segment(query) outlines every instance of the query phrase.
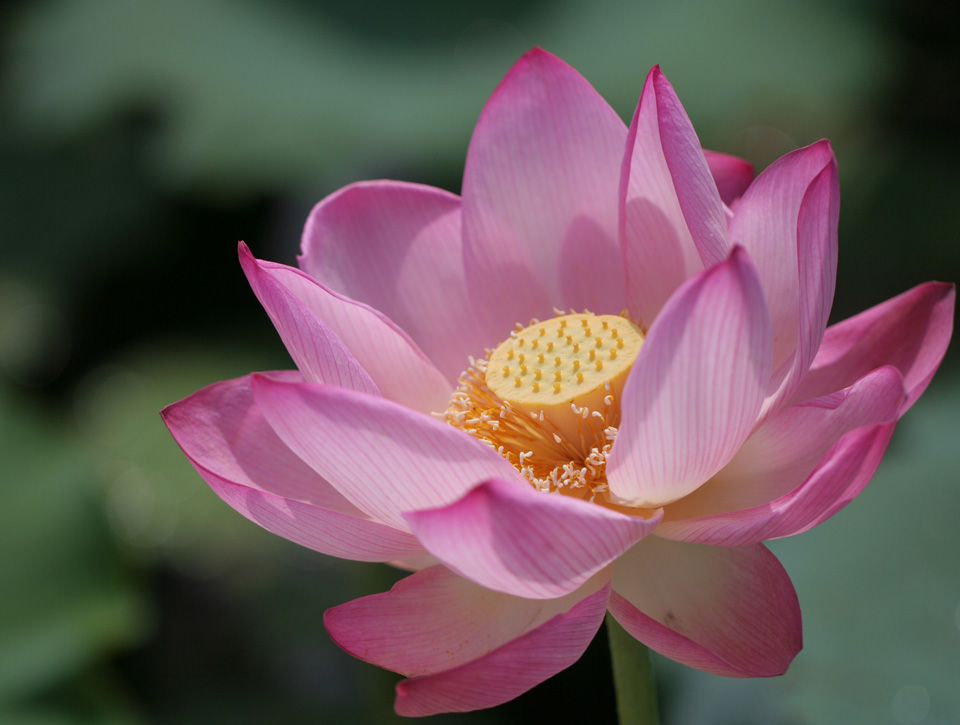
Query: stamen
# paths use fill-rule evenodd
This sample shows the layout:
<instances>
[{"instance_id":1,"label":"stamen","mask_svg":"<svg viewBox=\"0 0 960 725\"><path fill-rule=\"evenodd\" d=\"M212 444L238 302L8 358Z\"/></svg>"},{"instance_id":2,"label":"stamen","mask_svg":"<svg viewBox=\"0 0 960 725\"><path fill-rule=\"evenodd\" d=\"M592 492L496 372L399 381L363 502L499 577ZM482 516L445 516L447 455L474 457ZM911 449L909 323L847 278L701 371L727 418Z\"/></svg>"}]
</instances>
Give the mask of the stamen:
<instances>
[{"instance_id":1,"label":"stamen","mask_svg":"<svg viewBox=\"0 0 960 725\"><path fill-rule=\"evenodd\" d=\"M524 327L520 325L484 360L474 361L462 376L442 419L482 441L517 468L536 489L547 492L562 493L606 505L606 463L619 421L618 396L643 341L643 332L625 318L572 313ZM603 337L594 337L590 329L606 329L619 344L606 348ZM576 343L567 332L578 322L585 336ZM527 359L521 349L535 349L537 365ZM547 360L552 360L552 377L544 377ZM538 348L540 338L544 338L543 353ZM595 353L609 348L610 356Z\"/></svg>"}]
</instances>

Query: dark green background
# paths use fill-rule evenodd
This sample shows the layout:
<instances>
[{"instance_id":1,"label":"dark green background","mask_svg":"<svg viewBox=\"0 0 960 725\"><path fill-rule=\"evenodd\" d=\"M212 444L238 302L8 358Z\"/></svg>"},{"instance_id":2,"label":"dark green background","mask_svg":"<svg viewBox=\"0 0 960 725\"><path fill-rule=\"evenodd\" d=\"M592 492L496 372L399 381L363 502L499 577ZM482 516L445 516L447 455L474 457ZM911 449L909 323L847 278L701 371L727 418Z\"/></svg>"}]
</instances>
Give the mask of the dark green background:
<instances>
[{"instance_id":1,"label":"dark green background","mask_svg":"<svg viewBox=\"0 0 960 725\"><path fill-rule=\"evenodd\" d=\"M290 364L236 262L236 241L244 238L257 256L293 264L302 223L312 204L346 182L381 177L421 181L457 191L470 132L487 96L522 51L539 44L576 66L628 120L649 67L660 62L690 114L705 146L742 155L761 168L790 149L828 136L839 158L843 201L836 320L926 280L960 278L960 59L960 37L946 2L757 0L653 2L311 2L300 0L40 0L6 3L0 17L0 721L17 725L76 723L390 723L393 676L354 660L334 646L321 626L323 609L385 588L399 575L386 567L342 562L301 549L256 528L219 501L192 470L160 423L158 409L213 381ZM785 678L737 681L707 676L657 658L666 723L951 723L960 719L960 499L958 492L960 382L956 355L949 355L940 376L903 422L876 480L852 507L815 531L773 545L794 578L804 612L806 646ZM579 664L515 702L490 712L435 718L435 722L520 723L564 714L580 722L612 722L615 714L603 633Z\"/></svg>"}]
</instances>

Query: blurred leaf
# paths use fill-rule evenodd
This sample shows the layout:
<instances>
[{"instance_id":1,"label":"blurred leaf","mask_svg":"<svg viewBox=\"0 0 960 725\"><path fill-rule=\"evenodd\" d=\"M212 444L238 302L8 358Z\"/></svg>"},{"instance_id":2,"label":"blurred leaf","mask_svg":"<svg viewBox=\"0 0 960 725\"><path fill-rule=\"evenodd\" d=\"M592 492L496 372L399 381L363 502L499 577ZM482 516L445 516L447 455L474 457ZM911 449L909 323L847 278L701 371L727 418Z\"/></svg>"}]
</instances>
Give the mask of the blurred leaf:
<instances>
[{"instance_id":1,"label":"blurred leaf","mask_svg":"<svg viewBox=\"0 0 960 725\"><path fill-rule=\"evenodd\" d=\"M781 0L737 0L721 4L700 0L670 3L576 2L544 5L544 11L476 21L476 10L464 13L458 37L450 38L448 17L436 42L409 46L351 34L324 17L322 8L310 13L291 4L235 0L60 0L33 6L11 30L14 56L6 87L16 113L32 133L72 133L119 111L144 108L157 115L160 125L151 154L157 172L176 185L203 183L236 190L301 188L308 185L342 183L403 166L418 168L444 160L458 167L480 109L502 75L526 48L539 44L560 55L584 73L624 116L631 114L648 67L662 62L697 124L717 129L705 139L770 159L785 148L843 131L845 117L863 134L865 104L877 91L888 61L881 38L869 24L834 5Z\"/></svg>"},{"instance_id":2,"label":"blurred leaf","mask_svg":"<svg viewBox=\"0 0 960 725\"><path fill-rule=\"evenodd\" d=\"M0 574L0 644L0 702L16 700L78 672L106 653L122 648L141 636L147 624L141 598L120 567L89 488L91 474L78 450L56 424L16 405L5 390L0 389L0 438L4 445L3 505L0 509L0 550L4 551Z\"/></svg>"}]
</instances>

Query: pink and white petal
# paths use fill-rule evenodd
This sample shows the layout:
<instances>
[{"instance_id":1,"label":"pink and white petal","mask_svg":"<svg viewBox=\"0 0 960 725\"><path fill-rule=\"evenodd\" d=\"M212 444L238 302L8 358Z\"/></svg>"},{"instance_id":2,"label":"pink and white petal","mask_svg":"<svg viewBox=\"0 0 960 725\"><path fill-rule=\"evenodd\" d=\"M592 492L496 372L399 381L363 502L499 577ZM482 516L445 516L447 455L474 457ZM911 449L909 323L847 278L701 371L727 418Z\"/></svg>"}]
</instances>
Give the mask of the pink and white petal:
<instances>
[{"instance_id":1,"label":"pink and white petal","mask_svg":"<svg viewBox=\"0 0 960 725\"><path fill-rule=\"evenodd\" d=\"M425 552L417 540L407 532L371 520L342 496L280 441L254 403L249 376L212 385L164 409L162 416L175 439L201 476L222 499L247 518L273 533L320 552L343 558L368 561L388 561L400 558L424 556ZM276 379L303 380L299 373L270 373Z\"/></svg>"},{"instance_id":2,"label":"pink and white petal","mask_svg":"<svg viewBox=\"0 0 960 725\"><path fill-rule=\"evenodd\" d=\"M942 361L952 334L955 300L955 285L930 281L828 328L813 363L793 396L794 402L818 397L847 386L874 368L884 365L893 365L902 372L907 397L900 411L901 416L924 391Z\"/></svg>"},{"instance_id":3,"label":"pink and white petal","mask_svg":"<svg viewBox=\"0 0 960 725\"><path fill-rule=\"evenodd\" d=\"M874 371L847 389L782 410L759 427L742 446L730 463L699 489L668 507L664 517L670 521L720 514L761 506L777 500L799 487L817 467L833 445L845 435L858 428L893 422L897 419L899 409L905 399L902 377L896 368L888 366Z\"/></svg>"},{"instance_id":4,"label":"pink and white petal","mask_svg":"<svg viewBox=\"0 0 960 725\"><path fill-rule=\"evenodd\" d=\"M730 224L730 242L745 246L755 263L770 307L773 335L773 353L774 389L778 388L785 377L791 377L793 359L799 346L804 346L803 356L813 355L817 347L809 348L822 332L820 320L825 324L833 294L836 265L836 224L839 200L836 179L836 162L828 142L822 141L787 154L762 172L746 191Z\"/></svg>"},{"instance_id":5,"label":"pink and white petal","mask_svg":"<svg viewBox=\"0 0 960 725\"><path fill-rule=\"evenodd\" d=\"M626 129L620 118L582 76L558 58L538 48L527 52L504 78L487 103L476 126L468 152L463 181L463 226L465 265L470 292L498 329L509 330L518 319L552 316L552 307L617 313L624 308L624 295L618 239L617 189Z\"/></svg>"},{"instance_id":6,"label":"pink and white petal","mask_svg":"<svg viewBox=\"0 0 960 725\"><path fill-rule=\"evenodd\" d=\"M627 301L630 312L646 326L650 325L665 302L681 283L707 267L720 262L728 255L727 223L721 200L694 130L672 87L657 66L650 71L630 127L620 180L620 235L627 280Z\"/></svg>"},{"instance_id":7,"label":"pink and white petal","mask_svg":"<svg viewBox=\"0 0 960 725\"><path fill-rule=\"evenodd\" d=\"M559 597L572 592L654 529L663 517L660 509L646 518L624 514L572 497L545 494L530 487L519 487L511 482L493 479L477 486L459 500L442 508L409 512L405 517L413 533L428 550L450 569L486 588L517 596L538 599Z\"/></svg>"},{"instance_id":8,"label":"pink and white petal","mask_svg":"<svg viewBox=\"0 0 960 725\"><path fill-rule=\"evenodd\" d=\"M716 184L721 199L726 205L731 206L741 197L753 180L755 174L753 165L749 162L738 157L704 149L703 152L711 174Z\"/></svg>"},{"instance_id":9,"label":"pink and white petal","mask_svg":"<svg viewBox=\"0 0 960 725\"><path fill-rule=\"evenodd\" d=\"M293 542L322 553L341 558L360 561L387 562L406 559L416 559L425 555L422 545L410 533L373 520L363 515L353 515L273 494L229 481L197 466L198 471L219 497L246 518L273 533Z\"/></svg>"},{"instance_id":10,"label":"pink and white petal","mask_svg":"<svg viewBox=\"0 0 960 725\"><path fill-rule=\"evenodd\" d=\"M842 438L830 450L814 471L801 486L775 501L744 510L665 522L657 530L657 535L668 539L721 546L739 546L799 534L826 520L841 510L861 492L877 470L896 425L889 423L857 429Z\"/></svg>"},{"instance_id":11,"label":"pink and white petal","mask_svg":"<svg viewBox=\"0 0 960 725\"><path fill-rule=\"evenodd\" d=\"M283 443L277 436L254 401L251 385L252 376L246 376L213 384L162 410L161 416L178 444L193 464L225 480L279 496L298 500L356 516L365 516ZM303 382L303 376L295 371L276 371L259 374L271 379L291 383Z\"/></svg>"},{"instance_id":12,"label":"pink and white petal","mask_svg":"<svg viewBox=\"0 0 960 725\"><path fill-rule=\"evenodd\" d=\"M735 677L759 677L783 674L802 647L802 630L799 603L789 577L775 556L761 544L734 548L672 542L653 536L641 542L615 564L609 608L614 617L629 633L655 651L684 664L714 674Z\"/></svg>"},{"instance_id":13,"label":"pink and white petal","mask_svg":"<svg viewBox=\"0 0 960 725\"><path fill-rule=\"evenodd\" d=\"M465 369L468 357L500 342L504 330L483 331L476 307L468 297L462 258L460 198L448 192L424 185L390 181L378 181L353 184L320 201L310 214L303 233L300 268L328 288L380 311L406 332L451 382Z\"/></svg>"},{"instance_id":14,"label":"pink and white petal","mask_svg":"<svg viewBox=\"0 0 960 725\"><path fill-rule=\"evenodd\" d=\"M622 421L606 467L612 499L630 505L657 508L691 493L729 462L753 429L770 373L770 321L757 274L743 248L736 248L727 261L706 270L684 284L669 300L650 329L621 395Z\"/></svg>"},{"instance_id":15,"label":"pink and white petal","mask_svg":"<svg viewBox=\"0 0 960 725\"><path fill-rule=\"evenodd\" d=\"M332 292L301 271L285 265L254 259L244 244L242 251L244 268L251 274L269 277L290 293L331 329L346 346L375 383L383 396L414 409L428 412L445 409L452 392L452 385L403 331L372 308Z\"/></svg>"},{"instance_id":16,"label":"pink and white petal","mask_svg":"<svg viewBox=\"0 0 960 725\"><path fill-rule=\"evenodd\" d=\"M286 383L255 375L253 379L254 398L270 425L284 443L350 501L374 519L407 530L401 512L444 506L458 499L479 482L497 476L523 486L529 485L519 472L494 450L477 439L433 418L387 400L332 386Z\"/></svg>"},{"instance_id":17,"label":"pink and white petal","mask_svg":"<svg viewBox=\"0 0 960 725\"><path fill-rule=\"evenodd\" d=\"M422 716L445 712L465 712L492 707L514 699L575 663L584 653L603 622L609 596L609 585L588 596L565 612L558 614L537 628L478 659L454 669L401 681L397 686L395 710L401 716Z\"/></svg>"},{"instance_id":18,"label":"pink and white petal","mask_svg":"<svg viewBox=\"0 0 960 725\"><path fill-rule=\"evenodd\" d=\"M564 597L548 600L524 599L486 589L457 575L443 566L433 566L401 579L388 592L367 596L327 610L324 616L325 626L339 646L354 656L382 667L411 677L449 670L476 660L542 625L558 614L565 612L584 598L605 589L609 581L609 572L596 578L577 591Z\"/></svg>"},{"instance_id":19,"label":"pink and white petal","mask_svg":"<svg viewBox=\"0 0 960 725\"><path fill-rule=\"evenodd\" d=\"M252 288L274 325L293 360L306 380L357 390L374 395L381 395L378 387L356 358L326 322L318 318L314 312L287 289L259 266L244 243L240 242L238 250L241 264Z\"/></svg>"},{"instance_id":20,"label":"pink and white petal","mask_svg":"<svg viewBox=\"0 0 960 725\"><path fill-rule=\"evenodd\" d=\"M811 364L823 338L834 296L837 265L837 237L839 217L839 185L836 163L829 163L809 185L800 207L797 228L799 285L799 307L797 348L791 362L785 369L785 375L777 390L765 401L762 417L774 414L794 393Z\"/></svg>"}]
</instances>

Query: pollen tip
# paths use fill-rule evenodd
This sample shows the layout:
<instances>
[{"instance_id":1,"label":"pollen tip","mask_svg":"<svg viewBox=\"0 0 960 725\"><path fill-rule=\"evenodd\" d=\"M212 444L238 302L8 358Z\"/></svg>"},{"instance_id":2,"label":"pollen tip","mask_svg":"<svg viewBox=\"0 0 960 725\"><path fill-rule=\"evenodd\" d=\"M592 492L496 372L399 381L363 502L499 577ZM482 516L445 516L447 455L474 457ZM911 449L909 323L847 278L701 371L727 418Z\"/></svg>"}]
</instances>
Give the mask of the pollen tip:
<instances>
[{"instance_id":1,"label":"pollen tip","mask_svg":"<svg viewBox=\"0 0 960 725\"><path fill-rule=\"evenodd\" d=\"M534 379L538 381L542 378L542 372L540 369L536 369L534 373Z\"/></svg>"},{"instance_id":2,"label":"pollen tip","mask_svg":"<svg viewBox=\"0 0 960 725\"><path fill-rule=\"evenodd\" d=\"M555 382L553 385L553 392L555 393L559 393L561 388L561 384L559 382Z\"/></svg>"},{"instance_id":3,"label":"pollen tip","mask_svg":"<svg viewBox=\"0 0 960 725\"><path fill-rule=\"evenodd\" d=\"M583 373L577 373L577 382L578 384L582 384L584 379L584 377Z\"/></svg>"},{"instance_id":4,"label":"pollen tip","mask_svg":"<svg viewBox=\"0 0 960 725\"><path fill-rule=\"evenodd\" d=\"M603 344L602 338L600 337L596 337L595 340L595 344L597 348L601 348Z\"/></svg>"},{"instance_id":5,"label":"pollen tip","mask_svg":"<svg viewBox=\"0 0 960 725\"><path fill-rule=\"evenodd\" d=\"M536 380L533 384L533 391L536 392L534 393L539 392L539 382L536 382Z\"/></svg>"},{"instance_id":6,"label":"pollen tip","mask_svg":"<svg viewBox=\"0 0 960 725\"><path fill-rule=\"evenodd\" d=\"M596 370L598 371L602 370L603 366L603 361L601 360L596 360Z\"/></svg>"}]
</instances>

